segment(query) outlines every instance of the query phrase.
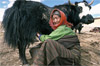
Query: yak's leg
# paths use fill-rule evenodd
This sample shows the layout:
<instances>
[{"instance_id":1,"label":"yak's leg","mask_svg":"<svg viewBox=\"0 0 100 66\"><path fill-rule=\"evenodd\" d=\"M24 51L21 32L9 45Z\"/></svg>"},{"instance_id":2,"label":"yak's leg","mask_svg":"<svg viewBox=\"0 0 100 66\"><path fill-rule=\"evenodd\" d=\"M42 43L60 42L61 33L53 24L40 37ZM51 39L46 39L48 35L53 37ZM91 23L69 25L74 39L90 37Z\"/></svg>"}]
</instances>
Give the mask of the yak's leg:
<instances>
[{"instance_id":1,"label":"yak's leg","mask_svg":"<svg viewBox=\"0 0 100 66\"><path fill-rule=\"evenodd\" d=\"M75 33L77 33L77 29L75 27Z\"/></svg>"},{"instance_id":2,"label":"yak's leg","mask_svg":"<svg viewBox=\"0 0 100 66\"><path fill-rule=\"evenodd\" d=\"M81 30L78 30L79 35L81 32Z\"/></svg>"},{"instance_id":3,"label":"yak's leg","mask_svg":"<svg viewBox=\"0 0 100 66\"><path fill-rule=\"evenodd\" d=\"M27 61L25 53L26 49L26 45L22 46L21 44L18 44L19 54L19 56L23 64L23 65L27 65L28 63L28 61Z\"/></svg>"}]
</instances>

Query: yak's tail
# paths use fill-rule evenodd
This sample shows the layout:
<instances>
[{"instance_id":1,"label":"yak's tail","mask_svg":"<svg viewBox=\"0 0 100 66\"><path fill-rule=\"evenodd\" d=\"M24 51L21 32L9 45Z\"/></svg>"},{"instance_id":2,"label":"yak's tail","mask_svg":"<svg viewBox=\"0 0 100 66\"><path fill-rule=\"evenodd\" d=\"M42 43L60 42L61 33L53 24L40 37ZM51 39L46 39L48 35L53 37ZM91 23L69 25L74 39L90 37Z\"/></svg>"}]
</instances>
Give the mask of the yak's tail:
<instances>
[{"instance_id":1,"label":"yak's tail","mask_svg":"<svg viewBox=\"0 0 100 66\"><path fill-rule=\"evenodd\" d=\"M40 21L42 20L38 18L41 18L42 17L41 12L39 15L38 13L38 17L36 17L32 14L36 14L37 15L37 13L36 13L37 9L36 11L31 11L33 10L32 8L36 9L39 7L34 7L36 6L32 5L32 2L28 1L27 3L25 0L19 0L15 1L15 2L12 7L7 9L4 14L3 21L2 23L5 31L4 35L5 43L6 41L8 45L14 48L15 48L19 45L17 44L22 44L22 46L26 45L27 44L33 43L34 41L35 35L36 37L36 32L38 32L38 27L39 25L38 26L39 21ZM37 18L39 19L37 20L36 20Z\"/></svg>"}]
</instances>

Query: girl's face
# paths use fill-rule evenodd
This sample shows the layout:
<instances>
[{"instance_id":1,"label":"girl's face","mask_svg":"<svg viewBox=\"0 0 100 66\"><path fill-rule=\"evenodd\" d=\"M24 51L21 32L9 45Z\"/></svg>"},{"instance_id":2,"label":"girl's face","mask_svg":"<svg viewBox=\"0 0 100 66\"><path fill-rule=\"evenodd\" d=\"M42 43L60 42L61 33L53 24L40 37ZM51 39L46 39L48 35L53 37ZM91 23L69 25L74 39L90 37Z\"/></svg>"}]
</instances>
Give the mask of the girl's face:
<instances>
[{"instance_id":1,"label":"girl's face","mask_svg":"<svg viewBox=\"0 0 100 66\"><path fill-rule=\"evenodd\" d=\"M57 15L53 15L52 19L53 21L53 25L56 26L60 23L60 19L62 18Z\"/></svg>"}]
</instances>

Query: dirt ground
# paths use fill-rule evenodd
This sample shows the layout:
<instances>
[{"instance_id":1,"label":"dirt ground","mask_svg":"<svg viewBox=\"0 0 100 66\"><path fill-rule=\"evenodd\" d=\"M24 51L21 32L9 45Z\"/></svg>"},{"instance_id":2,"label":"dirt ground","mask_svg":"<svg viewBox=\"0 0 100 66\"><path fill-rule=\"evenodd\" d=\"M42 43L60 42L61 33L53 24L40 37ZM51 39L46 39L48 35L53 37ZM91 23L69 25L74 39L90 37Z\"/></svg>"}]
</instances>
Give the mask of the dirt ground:
<instances>
[{"instance_id":1,"label":"dirt ground","mask_svg":"<svg viewBox=\"0 0 100 66\"><path fill-rule=\"evenodd\" d=\"M81 54L82 58L81 57L81 62L82 66L100 66L100 33L89 32L85 31L84 33L84 30L81 34L77 34L79 38L81 46L81 52L82 50ZM12 48L8 47L6 43L3 42L3 36L4 32L1 26L0 27L0 66L22 66L21 62L19 58L18 51L18 49L14 50ZM29 49L31 48L27 48L27 49L26 53L27 57L29 63L32 64L31 57L29 53Z\"/></svg>"}]
</instances>

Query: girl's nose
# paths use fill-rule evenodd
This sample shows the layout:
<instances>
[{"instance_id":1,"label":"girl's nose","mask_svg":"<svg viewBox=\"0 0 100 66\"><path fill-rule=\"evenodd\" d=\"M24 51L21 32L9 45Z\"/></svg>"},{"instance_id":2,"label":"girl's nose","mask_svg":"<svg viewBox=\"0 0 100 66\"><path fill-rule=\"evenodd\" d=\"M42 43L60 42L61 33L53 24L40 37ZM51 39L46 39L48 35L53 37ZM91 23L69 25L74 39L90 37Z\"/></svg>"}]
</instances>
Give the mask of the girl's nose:
<instances>
[{"instance_id":1,"label":"girl's nose","mask_svg":"<svg viewBox=\"0 0 100 66\"><path fill-rule=\"evenodd\" d=\"M54 22L57 22L57 19L54 19Z\"/></svg>"}]
</instances>

